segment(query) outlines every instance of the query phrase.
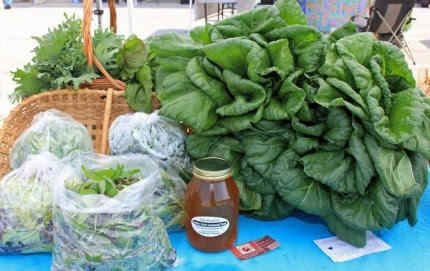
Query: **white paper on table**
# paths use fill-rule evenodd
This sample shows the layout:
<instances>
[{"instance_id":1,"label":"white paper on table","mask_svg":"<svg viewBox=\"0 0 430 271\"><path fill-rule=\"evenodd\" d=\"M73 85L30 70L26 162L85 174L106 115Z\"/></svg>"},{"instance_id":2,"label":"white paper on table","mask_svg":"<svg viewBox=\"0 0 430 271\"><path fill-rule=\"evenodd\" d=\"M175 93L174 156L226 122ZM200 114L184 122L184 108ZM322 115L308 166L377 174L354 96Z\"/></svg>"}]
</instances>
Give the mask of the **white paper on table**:
<instances>
[{"instance_id":1,"label":"white paper on table","mask_svg":"<svg viewBox=\"0 0 430 271\"><path fill-rule=\"evenodd\" d=\"M366 246L362 248L358 248L351 245L341 240L337 237L333 237L316 240L314 240L315 244L328 256L335 262L342 262L361 257L366 255L391 249L391 247L382 240L374 235L372 232L368 231L366 234Z\"/></svg>"}]
</instances>

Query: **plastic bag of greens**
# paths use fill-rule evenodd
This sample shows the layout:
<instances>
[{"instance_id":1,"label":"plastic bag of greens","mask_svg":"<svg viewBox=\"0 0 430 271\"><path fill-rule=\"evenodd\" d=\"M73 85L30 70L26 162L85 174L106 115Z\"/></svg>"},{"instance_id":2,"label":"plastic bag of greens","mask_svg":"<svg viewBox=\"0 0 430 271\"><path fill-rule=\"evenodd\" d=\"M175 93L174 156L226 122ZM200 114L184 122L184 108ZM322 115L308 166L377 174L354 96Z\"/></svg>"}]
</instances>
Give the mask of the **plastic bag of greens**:
<instances>
[{"instance_id":1,"label":"plastic bag of greens","mask_svg":"<svg viewBox=\"0 0 430 271\"><path fill-rule=\"evenodd\" d=\"M26 253L47 252L51 251L52 243L52 211L53 185L58 179L62 167L57 157L49 153L45 152L38 155L31 155L27 161L18 169L14 170L5 176L0 182L0 253Z\"/></svg>"},{"instance_id":2,"label":"plastic bag of greens","mask_svg":"<svg viewBox=\"0 0 430 271\"><path fill-rule=\"evenodd\" d=\"M152 193L161 193L157 188L157 184L160 180L160 172L156 163L146 156L127 156L111 157L91 154L73 153L74 159L72 165L82 162L81 169L73 168L64 181L56 187L55 191L53 211L54 223L54 242L52 270L97 271L123 270L124 271L163 270L170 267L176 259L176 253L170 243L162 220L158 218L147 200L147 194Z\"/></svg>"},{"instance_id":3,"label":"plastic bag of greens","mask_svg":"<svg viewBox=\"0 0 430 271\"><path fill-rule=\"evenodd\" d=\"M65 156L74 150L93 151L92 139L84 126L75 120L69 115L55 109L51 109L38 114L34 118L32 124L17 140L11 151L10 157L11 167L15 169L21 166L27 159L30 154L37 154L43 151L48 151L60 158Z\"/></svg>"},{"instance_id":4,"label":"plastic bag of greens","mask_svg":"<svg viewBox=\"0 0 430 271\"><path fill-rule=\"evenodd\" d=\"M65 157L62 161L73 168L78 180L88 181L88 179L113 179L102 174L110 174L116 178L119 173L116 171L121 171L118 167L124 167L122 171L135 170L139 171L133 175L133 179L139 183L140 194L136 194L142 202L151 206L154 210L157 216L162 219L168 232L173 232L183 229L185 213L184 207L186 184L172 168L165 169L161 168L156 161L149 156L138 154L133 154L118 156L110 156L93 153L76 151ZM118 186L117 190L111 188L112 181L101 185L105 187L104 192L110 196L115 196L124 183L117 183L114 179L112 183ZM140 169L146 169L150 164L154 174L153 178L148 178L148 172ZM97 175L101 169L102 177L98 176L94 176L94 171ZM89 187L78 187L82 190ZM88 193L93 191L84 190ZM110 173L105 172L110 170Z\"/></svg>"},{"instance_id":5,"label":"plastic bag of greens","mask_svg":"<svg viewBox=\"0 0 430 271\"><path fill-rule=\"evenodd\" d=\"M181 176L188 180L191 176L192 163L185 149L186 141L186 135L182 130L179 124L167 118L158 115L157 110L149 115L144 113L136 113L119 116L113 123L109 131L109 142L110 148L113 154L118 155L134 153L148 154L161 161L167 166L171 166L177 170Z\"/></svg>"}]
</instances>

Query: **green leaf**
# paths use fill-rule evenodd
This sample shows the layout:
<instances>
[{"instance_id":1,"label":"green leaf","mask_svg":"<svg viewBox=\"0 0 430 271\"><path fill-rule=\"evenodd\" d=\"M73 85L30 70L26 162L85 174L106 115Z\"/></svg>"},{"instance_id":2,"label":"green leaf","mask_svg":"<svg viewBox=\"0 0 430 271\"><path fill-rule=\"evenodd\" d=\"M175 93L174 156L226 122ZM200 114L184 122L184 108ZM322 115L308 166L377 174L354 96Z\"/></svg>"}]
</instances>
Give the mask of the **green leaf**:
<instances>
[{"instance_id":1,"label":"green leaf","mask_svg":"<svg viewBox=\"0 0 430 271\"><path fill-rule=\"evenodd\" d=\"M203 67L208 74L214 78L216 78L222 81L224 80L221 69L206 58L204 58L202 64Z\"/></svg>"},{"instance_id":2,"label":"green leaf","mask_svg":"<svg viewBox=\"0 0 430 271\"><path fill-rule=\"evenodd\" d=\"M418 194L419 187L415 181L410 160L403 149L400 150L388 149L380 147L374 138L368 135L366 135L364 142L381 180L387 192L396 197L400 198Z\"/></svg>"},{"instance_id":3,"label":"green leaf","mask_svg":"<svg viewBox=\"0 0 430 271\"><path fill-rule=\"evenodd\" d=\"M213 27L211 24L207 24L204 26L199 26L192 29L191 28L190 34L189 32L191 38L196 42L198 42L202 44L210 44L211 42L211 33L213 29Z\"/></svg>"},{"instance_id":4,"label":"green leaf","mask_svg":"<svg viewBox=\"0 0 430 271\"><path fill-rule=\"evenodd\" d=\"M377 179L375 179L368 192L363 196L350 195L350 197L346 197L332 191L332 203L334 214L347 225L348 225L361 230L379 230L385 227L390 228L395 225L398 209L398 201L386 191L381 181Z\"/></svg>"},{"instance_id":5,"label":"green leaf","mask_svg":"<svg viewBox=\"0 0 430 271\"><path fill-rule=\"evenodd\" d=\"M255 167L251 167L247 158L242 159L241 168L240 174L241 174L240 180L242 180L245 185L250 189L262 195L272 194L276 193L275 186L273 182L269 177L265 175L263 177L261 170L259 171L255 170L261 166L257 164ZM265 168L267 167L262 166Z\"/></svg>"},{"instance_id":6,"label":"green leaf","mask_svg":"<svg viewBox=\"0 0 430 271\"><path fill-rule=\"evenodd\" d=\"M207 45L203 48L207 58L216 64L224 70L229 70L243 77L247 74L248 64L247 56L251 50L254 46L259 46L254 42L248 40L240 38L231 38Z\"/></svg>"},{"instance_id":7,"label":"green leaf","mask_svg":"<svg viewBox=\"0 0 430 271\"><path fill-rule=\"evenodd\" d=\"M264 102L266 98L266 91L259 85L249 80L242 78L238 75L228 70L224 70L223 76L230 92L235 98L235 99L232 103L224 105L218 108L216 112L222 116L239 116L250 112L260 107Z\"/></svg>"},{"instance_id":8,"label":"green leaf","mask_svg":"<svg viewBox=\"0 0 430 271\"><path fill-rule=\"evenodd\" d=\"M375 82L376 84L381 90L382 95L381 102L385 111L387 114L391 111L392 103L391 98L392 100L392 95L387 82L383 76L382 73L381 69L380 64L382 60L380 56L373 56L370 60L369 66L373 76L375 78Z\"/></svg>"},{"instance_id":9,"label":"green leaf","mask_svg":"<svg viewBox=\"0 0 430 271\"><path fill-rule=\"evenodd\" d=\"M99 194L98 192L92 189L82 189L79 193L82 195L86 195Z\"/></svg>"},{"instance_id":10,"label":"green leaf","mask_svg":"<svg viewBox=\"0 0 430 271\"><path fill-rule=\"evenodd\" d=\"M349 72L352 76L356 88L360 89L360 96L364 98L366 97L368 92L373 85L373 80L371 72L352 55L344 45L336 43L337 50ZM367 59L363 61L368 61Z\"/></svg>"},{"instance_id":11,"label":"green leaf","mask_svg":"<svg viewBox=\"0 0 430 271\"><path fill-rule=\"evenodd\" d=\"M137 111L150 113L151 109L151 104L148 109L148 98L142 85L138 83L129 83L126 85L126 89L124 95L124 96L130 106ZM149 102L150 104L150 99L149 98Z\"/></svg>"},{"instance_id":12,"label":"green leaf","mask_svg":"<svg viewBox=\"0 0 430 271\"><path fill-rule=\"evenodd\" d=\"M151 71L148 65L143 65L136 74L136 78L139 83L127 83L126 88L124 95L129 105L134 109L139 112L143 112L150 113L152 110L152 88L153 86L151 78Z\"/></svg>"},{"instance_id":13,"label":"green leaf","mask_svg":"<svg viewBox=\"0 0 430 271\"><path fill-rule=\"evenodd\" d=\"M280 12L281 17L282 17L286 24L291 25L299 24L304 25L308 25L308 23L307 19L302 10L298 2L294 0L278 0L275 5L279 10Z\"/></svg>"},{"instance_id":14,"label":"green leaf","mask_svg":"<svg viewBox=\"0 0 430 271\"><path fill-rule=\"evenodd\" d=\"M334 233L340 239L360 248L366 246L366 233L364 230L360 230L349 226L344 223L338 218L332 214L331 215L325 216L324 219L330 231Z\"/></svg>"},{"instance_id":15,"label":"green leaf","mask_svg":"<svg viewBox=\"0 0 430 271\"><path fill-rule=\"evenodd\" d=\"M346 49L355 59L359 63L366 66L369 60L372 55L373 44L374 40L373 34L369 32L365 32L347 36L337 41L335 45L340 45Z\"/></svg>"},{"instance_id":16,"label":"green leaf","mask_svg":"<svg viewBox=\"0 0 430 271\"><path fill-rule=\"evenodd\" d=\"M408 221L411 226L413 226L417 223L418 219L417 214L418 207L422 196L428 185L428 166L427 159L423 158L420 154L410 153L408 156L411 162L415 181L419 184L421 188L418 196L407 199L403 199L406 203L407 215Z\"/></svg>"},{"instance_id":17,"label":"green leaf","mask_svg":"<svg viewBox=\"0 0 430 271\"><path fill-rule=\"evenodd\" d=\"M424 114L423 121L420 127L416 131L413 136L402 143L402 147L409 150L422 154L425 158L430 159L430 98L425 97L427 98L423 98L424 102Z\"/></svg>"},{"instance_id":18,"label":"green leaf","mask_svg":"<svg viewBox=\"0 0 430 271\"><path fill-rule=\"evenodd\" d=\"M202 46L196 44L192 39L186 36L182 36L175 33L168 33L154 38L150 40L149 44L149 48L151 52L155 53L158 57L177 57L192 58L196 56L203 56Z\"/></svg>"},{"instance_id":19,"label":"green leaf","mask_svg":"<svg viewBox=\"0 0 430 271\"><path fill-rule=\"evenodd\" d=\"M344 37L353 35L357 33L357 27L354 22L350 21L341 26L337 27L330 32L330 36L336 40L338 40L344 38Z\"/></svg>"},{"instance_id":20,"label":"green leaf","mask_svg":"<svg viewBox=\"0 0 430 271\"><path fill-rule=\"evenodd\" d=\"M157 57L155 61L153 62L157 62L157 67L152 69L156 70L155 75L155 89L157 93L161 92L162 88L162 85L167 76L173 73L181 71L185 71L187 65L190 60L189 58L179 57Z\"/></svg>"},{"instance_id":21,"label":"green leaf","mask_svg":"<svg viewBox=\"0 0 430 271\"><path fill-rule=\"evenodd\" d=\"M344 147L347 143L349 139L352 132L351 119L349 115L341 108L331 108L327 116L326 121L327 131L324 133L323 138L332 144L340 147L340 148Z\"/></svg>"},{"instance_id":22,"label":"green leaf","mask_svg":"<svg viewBox=\"0 0 430 271\"><path fill-rule=\"evenodd\" d=\"M198 132L205 130L211 127L216 123L217 117L215 113L216 103L201 90L195 87L184 72L178 72L172 74L167 77L163 84L163 89L160 93L159 98L161 102L162 106L160 114L179 121L183 121L187 125L191 126Z\"/></svg>"},{"instance_id":23,"label":"green leaf","mask_svg":"<svg viewBox=\"0 0 430 271\"><path fill-rule=\"evenodd\" d=\"M242 139L242 142L246 156L248 160L251 165L256 166L260 164L264 164L272 162L285 150L286 145L286 141L282 137L276 136L267 136L262 134L254 133L249 132L245 134Z\"/></svg>"},{"instance_id":24,"label":"green leaf","mask_svg":"<svg viewBox=\"0 0 430 271\"><path fill-rule=\"evenodd\" d=\"M216 23L215 26L217 38L216 39L213 32L212 35L212 41L229 38L236 37L248 36L254 33L258 33L263 35L268 32L272 30L286 25L280 16L279 10L273 6L269 6L263 8L253 9L249 11L227 18Z\"/></svg>"},{"instance_id":25,"label":"green leaf","mask_svg":"<svg viewBox=\"0 0 430 271\"><path fill-rule=\"evenodd\" d=\"M305 101L306 95L303 89L300 88L293 83L290 77L289 76L284 82L278 94L284 102L284 108L287 113L291 116L294 116L300 109Z\"/></svg>"},{"instance_id":26,"label":"green leaf","mask_svg":"<svg viewBox=\"0 0 430 271\"><path fill-rule=\"evenodd\" d=\"M363 195L365 191L371 180L375 174L375 170L372 161L364 143L364 135L360 135L359 129L363 130L363 127L357 128L357 126L361 124L355 123L354 131L351 136L349 140L349 147L346 149L347 153L354 157L355 161L353 168L355 177L357 192Z\"/></svg>"},{"instance_id":27,"label":"green leaf","mask_svg":"<svg viewBox=\"0 0 430 271\"><path fill-rule=\"evenodd\" d=\"M236 116L221 118L219 121L220 125L221 125L229 131L232 132L239 132L248 129L252 128L252 124L258 123L262 118L264 107L260 105L260 109L259 107L256 112L252 112L244 115Z\"/></svg>"},{"instance_id":28,"label":"green leaf","mask_svg":"<svg viewBox=\"0 0 430 271\"><path fill-rule=\"evenodd\" d=\"M362 98L351 86L346 83L335 78L327 78L327 83L329 84L345 95L353 101L356 105L361 107L366 113L368 110L366 103L364 102Z\"/></svg>"},{"instance_id":29,"label":"green leaf","mask_svg":"<svg viewBox=\"0 0 430 271\"><path fill-rule=\"evenodd\" d=\"M263 115L263 119L270 120L284 120L289 119L289 115L280 101L274 98L272 98L264 109Z\"/></svg>"},{"instance_id":30,"label":"green leaf","mask_svg":"<svg viewBox=\"0 0 430 271\"><path fill-rule=\"evenodd\" d=\"M381 56L383 60L382 70L382 74L386 77L393 78L399 77L404 79L409 84L409 88L411 87L415 87L416 83L411 70L410 70L406 61L403 52L395 46L387 42L379 41L373 41L373 49L372 54Z\"/></svg>"},{"instance_id":31,"label":"green leaf","mask_svg":"<svg viewBox=\"0 0 430 271\"><path fill-rule=\"evenodd\" d=\"M259 210L253 211L247 214L258 219L271 221L272 220L277 220L282 219L288 216L293 212L294 208L280 198L275 194L267 194L262 197L262 206Z\"/></svg>"},{"instance_id":32,"label":"green leaf","mask_svg":"<svg viewBox=\"0 0 430 271\"><path fill-rule=\"evenodd\" d=\"M142 66L145 65L148 55L148 51L146 46L144 42L135 36L131 36L125 43L121 48L116 56L118 68L121 70L120 74L121 80L128 80L133 79L135 75Z\"/></svg>"},{"instance_id":33,"label":"green leaf","mask_svg":"<svg viewBox=\"0 0 430 271\"><path fill-rule=\"evenodd\" d=\"M314 125L307 125L299 122L299 120L297 118L293 117L292 122L292 127L295 131L303 134L306 135L317 137L321 136L324 132L326 127L324 123L322 123Z\"/></svg>"},{"instance_id":34,"label":"green leaf","mask_svg":"<svg viewBox=\"0 0 430 271\"><path fill-rule=\"evenodd\" d=\"M231 102L232 99L228 93L227 89L223 82L211 77L207 74L202 66L203 59L200 57L195 57L190 61L186 67L186 72L192 83L205 92L213 101L217 103L218 106L222 106Z\"/></svg>"},{"instance_id":35,"label":"green leaf","mask_svg":"<svg viewBox=\"0 0 430 271\"><path fill-rule=\"evenodd\" d=\"M16 83L18 85L15 89L13 93L8 98L13 102L19 102L24 98L31 95L39 93L44 90L50 89L50 83L42 78L40 78L38 70L36 68L29 65L25 65L24 69L18 69L13 73L13 79Z\"/></svg>"},{"instance_id":36,"label":"green leaf","mask_svg":"<svg viewBox=\"0 0 430 271\"><path fill-rule=\"evenodd\" d=\"M342 193L354 193L357 191L356 186L356 181L351 170L353 163L353 159L342 151L331 152L325 151L318 151L314 153L304 156L301 160L303 163L305 174L330 187L334 191Z\"/></svg>"},{"instance_id":37,"label":"green leaf","mask_svg":"<svg viewBox=\"0 0 430 271\"><path fill-rule=\"evenodd\" d=\"M285 169L280 176L277 185L278 192L284 200L293 206L311 214L320 215L326 215L332 212L331 211L330 192L321 184L305 175L302 169L296 168L291 169Z\"/></svg>"},{"instance_id":38,"label":"green leaf","mask_svg":"<svg viewBox=\"0 0 430 271\"><path fill-rule=\"evenodd\" d=\"M399 92L392 95L391 109L387 114L382 106L382 94L380 88L374 87L369 93L367 100L372 123L375 130L383 139L392 144L398 144L403 142L412 137L420 127L424 118L424 110L423 99L420 94L419 90L414 88Z\"/></svg>"},{"instance_id":39,"label":"green leaf","mask_svg":"<svg viewBox=\"0 0 430 271\"><path fill-rule=\"evenodd\" d=\"M273 41L281 39L289 39L290 43L290 48L297 59L296 63L298 67L303 68L305 72L310 73L315 71L318 69L326 47L321 32L312 27L304 25L294 25L276 29L265 35L269 41Z\"/></svg>"},{"instance_id":40,"label":"green leaf","mask_svg":"<svg viewBox=\"0 0 430 271\"><path fill-rule=\"evenodd\" d=\"M293 150L302 155L312 150L317 149L318 149L320 145L318 139L305 137L299 134L298 134L290 141L290 146Z\"/></svg>"}]
</instances>

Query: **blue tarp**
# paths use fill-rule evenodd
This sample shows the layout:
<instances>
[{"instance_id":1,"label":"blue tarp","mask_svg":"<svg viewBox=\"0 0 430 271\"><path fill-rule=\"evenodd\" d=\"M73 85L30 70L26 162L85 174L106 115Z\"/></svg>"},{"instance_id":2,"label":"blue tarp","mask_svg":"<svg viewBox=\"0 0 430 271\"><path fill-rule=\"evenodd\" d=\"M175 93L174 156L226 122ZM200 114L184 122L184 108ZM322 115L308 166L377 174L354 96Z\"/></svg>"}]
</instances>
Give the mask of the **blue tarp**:
<instances>
[{"instance_id":1,"label":"blue tarp","mask_svg":"<svg viewBox=\"0 0 430 271\"><path fill-rule=\"evenodd\" d=\"M430 271L430 189L427 189L419 208L419 222L415 227L411 228L406 221L398 224L391 230L384 230L373 232L391 246L391 250L369 255L343 263L334 263L314 244L313 240L332 236L322 221L316 217L299 212L284 220L272 222L265 222L252 219L241 216L239 222L239 233L237 244L260 238L268 235L280 242L281 246L275 250L261 256L244 261L237 260L229 251L212 254L204 253L194 250L187 242L185 233L178 233L170 234L171 241L178 253L178 259L175 271L266 271L270 270L317 271L321 270L334 271ZM50 271L51 259L51 254L34 254L32 255L0 256L0 271Z\"/></svg>"}]
</instances>

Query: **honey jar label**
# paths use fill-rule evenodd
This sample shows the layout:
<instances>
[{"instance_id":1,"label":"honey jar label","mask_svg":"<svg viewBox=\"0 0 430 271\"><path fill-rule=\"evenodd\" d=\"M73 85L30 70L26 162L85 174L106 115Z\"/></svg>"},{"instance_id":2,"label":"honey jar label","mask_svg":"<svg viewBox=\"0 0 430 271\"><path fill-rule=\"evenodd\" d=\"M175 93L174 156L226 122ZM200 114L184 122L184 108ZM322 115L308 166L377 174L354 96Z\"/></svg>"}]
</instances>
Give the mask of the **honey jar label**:
<instances>
[{"instance_id":1,"label":"honey jar label","mask_svg":"<svg viewBox=\"0 0 430 271\"><path fill-rule=\"evenodd\" d=\"M226 232L230 226L230 222L226 219L221 217L205 216L196 216L191 219L191 223L192 227L196 233L205 237L214 237L219 236Z\"/></svg>"}]
</instances>

